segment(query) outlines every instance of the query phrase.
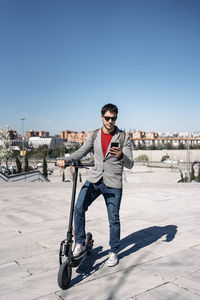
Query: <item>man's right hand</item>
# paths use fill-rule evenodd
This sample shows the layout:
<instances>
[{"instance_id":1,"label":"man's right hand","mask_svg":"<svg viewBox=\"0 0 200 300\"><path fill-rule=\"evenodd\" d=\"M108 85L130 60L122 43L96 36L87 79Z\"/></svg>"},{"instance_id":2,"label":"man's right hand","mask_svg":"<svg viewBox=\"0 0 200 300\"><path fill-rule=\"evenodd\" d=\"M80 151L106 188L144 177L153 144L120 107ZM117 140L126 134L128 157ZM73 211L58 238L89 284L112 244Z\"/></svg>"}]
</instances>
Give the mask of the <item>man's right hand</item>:
<instances>
[{"instance_id":1,"label":"man's right hand","mask_svg":"<svg viewBox=\"0 0 200 300\"><path fill-rule=\"evenodd\" d=\"M59 167L63 168L63 170L66 166L66 160L62 159L61 159L57 160L56 166L57 165Z\"/></svg>"}]
</instances>

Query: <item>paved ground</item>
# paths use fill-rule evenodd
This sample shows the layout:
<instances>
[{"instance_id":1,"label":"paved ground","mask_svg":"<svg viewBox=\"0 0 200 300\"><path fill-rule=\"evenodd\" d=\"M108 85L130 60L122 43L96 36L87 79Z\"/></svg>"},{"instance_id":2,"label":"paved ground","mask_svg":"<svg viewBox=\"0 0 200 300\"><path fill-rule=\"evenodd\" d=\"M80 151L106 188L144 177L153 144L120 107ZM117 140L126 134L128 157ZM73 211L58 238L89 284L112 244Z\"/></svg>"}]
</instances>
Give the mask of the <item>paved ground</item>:
<instances>
[{"instance_id":1,"label":"paved ground","mask_svg":"<svg viewBox=\"0 0 200 300\"><path fill-rule=\"evenodd\" d=\"M99 197L87 213L87 229L93 233L95 243L93 252L78 269L73 269L73 275L70 287L67 291L60 290L57 284L59 242L65 237L71 194L71 183L67 182L43 183L6 183L0 185L0 300L22 300L97 299L104 300L133 299L137 300L186 299L200 299L200 240L199 236L200 218L200 184L191 183L181 184L174 183L179 175L169 170L167 171L160 170L148 172L144 169L135 168L134 173L127 173L127 181L124 185L124 194L121 209L121 240L120 262L115 268L109 268L105 265L108 254L108 228L107 217L103 198ZM153 175L155 180L150 181Z\"/></svg>"}]
</instances>

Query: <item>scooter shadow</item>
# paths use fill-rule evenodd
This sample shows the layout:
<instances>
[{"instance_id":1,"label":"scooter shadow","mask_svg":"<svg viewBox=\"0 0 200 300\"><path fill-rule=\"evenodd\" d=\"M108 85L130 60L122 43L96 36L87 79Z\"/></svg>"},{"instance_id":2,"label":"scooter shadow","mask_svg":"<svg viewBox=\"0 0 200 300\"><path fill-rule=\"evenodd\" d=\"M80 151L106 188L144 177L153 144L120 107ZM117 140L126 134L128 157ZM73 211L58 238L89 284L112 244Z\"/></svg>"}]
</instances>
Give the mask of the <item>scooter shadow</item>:
<instances>
[{"instance_id":1,"label":"scooter shadow","mask_svg":"<svg viewBox=\"0 0 200 300\"><path fill-rule=\"evenodd\" d=\"M160 239L161 237L165 237L164 242L169 242L174 239L177 232L177 225L168 225L166 226L154 226L143 229L133 233L121 239L120 244L120 252L118 256L120 260L129 255L137 251L142 248L146 247ZM102 251L103 247L100 246L93 249L91 254L80 264L76 271L78 274L78 276L72 279L70 283L69 288L79 283L99 270L105 263L108 258L109 249ZM96 261L100 261L98 262L95 264ZM101 259L105 257L105 259Z\"/></svg>"},{"instance_id":2,"label":"scooter shadow","mask_svg":"<svg viewBox=\"0 0 200 300\"><path fill-rule=\"evenodd\" d=\"M103 247L102 246L98 246L92 250L92 253L87 257L84 260L79 266L76 271L79 275L71 280L68 288L70 288L79 283L85 279L89 276L90 276L95 272L99 270L104 264L107 259L107 257L102 261L99 262L95 264L96 261L100 259L104 256L107 256L109 252L109 250L104 251L102 252Z\"/></svg>"}]
</instances>

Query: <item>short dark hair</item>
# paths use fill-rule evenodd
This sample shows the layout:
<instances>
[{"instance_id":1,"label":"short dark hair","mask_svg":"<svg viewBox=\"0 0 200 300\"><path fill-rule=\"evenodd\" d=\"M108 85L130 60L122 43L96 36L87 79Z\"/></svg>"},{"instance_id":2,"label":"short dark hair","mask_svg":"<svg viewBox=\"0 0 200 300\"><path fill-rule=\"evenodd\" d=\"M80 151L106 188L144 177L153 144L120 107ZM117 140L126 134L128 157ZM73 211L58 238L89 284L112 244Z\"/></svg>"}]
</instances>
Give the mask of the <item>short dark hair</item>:
<instances>
[{"instance_id":1,"label":"short dark hair","mask_svg":"<svg viewBox=\"0 0 200 300\"><path fill-rule=\"evenodd\" d=\"M116 114L117 116L118 112L118 109L116 105L110 103L105 105L104 105L101 110L101 114L103 115L108 111L109 111Z\"/></svg>"}]
</instances>

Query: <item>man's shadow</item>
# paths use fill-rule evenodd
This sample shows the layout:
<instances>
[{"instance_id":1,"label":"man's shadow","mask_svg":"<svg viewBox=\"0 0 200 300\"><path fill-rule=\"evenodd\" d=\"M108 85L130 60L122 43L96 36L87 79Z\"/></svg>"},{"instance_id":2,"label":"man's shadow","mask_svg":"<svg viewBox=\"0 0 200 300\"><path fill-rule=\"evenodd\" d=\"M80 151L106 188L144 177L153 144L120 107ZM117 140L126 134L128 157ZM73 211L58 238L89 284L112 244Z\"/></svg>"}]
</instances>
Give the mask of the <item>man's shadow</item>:
<instances>
[{"instance_id":1,"label":"man's shadow","mask_svg":"<svg viewBox=\"0 0 200 300\"><path fill-rule=\"evenodd\" d=\"M146 247L160 239L161 237L165 237L164 238L163 242L169 242L174 239L177 232L177 225L168 225L163 227L159 226L154 226L140 230L129 235L123 238L120 242L120 252L118 256L119 260L137 251L142 248ZM86 258L79 266L76 271L79 275L71 280L69 288L80 282L86 278L99 270L104 264L107 259L107 256L109 252L109 249L102 251L103 247L100 246L93 249L91 255ZM100 262L95 263L98 259ZM127 249L125 248L130 247Z\"/></svg>"}]
</instances>

